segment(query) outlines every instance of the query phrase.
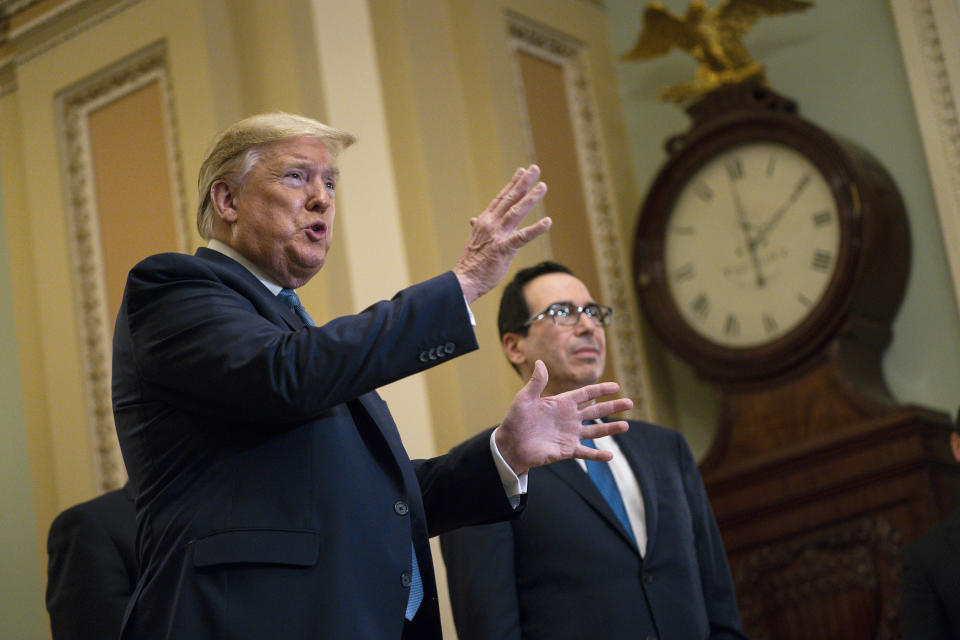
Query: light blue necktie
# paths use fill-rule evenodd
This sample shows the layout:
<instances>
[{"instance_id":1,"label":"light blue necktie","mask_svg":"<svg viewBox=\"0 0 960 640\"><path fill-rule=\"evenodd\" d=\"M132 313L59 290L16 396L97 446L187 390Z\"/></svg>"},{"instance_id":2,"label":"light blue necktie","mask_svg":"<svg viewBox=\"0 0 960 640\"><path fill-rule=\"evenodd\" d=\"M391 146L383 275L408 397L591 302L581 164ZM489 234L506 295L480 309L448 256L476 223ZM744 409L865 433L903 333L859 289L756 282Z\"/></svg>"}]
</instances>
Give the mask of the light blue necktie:
<instances>
[{"instance_id":1,"label":"light blue necktie","mask_svg":"<svg viewBox=\"0 0 960 640\"><path fill-rule=\"evenodd\" d=\"M423 600L423 585L415 550L411 540L411 549L412 565L410 589L405 615L406 620L412 620ZM317 326L302 305L296 293L291 289L283 288L276 296L291 308L306 325Z\"/></svg>"},{"instance_id":2,"label":"light blue necktie","mask_svg":"<svg viewBox=\"0 0 960 640\"><path fill-rule=\"evenodd\" d=\"M585 460L588 475L594 483L621 523L635 546L636 542L626 509L612 472L609 467L609 463L590 460ZM596 448L592 439L585 439L580 443L592 448Z\"/></svg>"},{"instance_id":3,"label":"light blue necktie","mask_svg":"<svg viewBox=\"0 0 960 640\"><path fill-rule=\"evenodd\" d=\"M405 613L405 618L412 621L423 599L423 586L415 550L411 540L412 568L410 591L408 601Z\"/></svg>"},{"instance_id":4,"label":"light blue necktie","mask_svg":"<svg viewBox=\"0 0 960 640\"><path fill-rule=\"evenodd\" d=\"M309 326L316 326L314 322L302 305L295 291L284 287L277 295L279 299L289 306L304 323Z\"/></svg>"}]
</instances>

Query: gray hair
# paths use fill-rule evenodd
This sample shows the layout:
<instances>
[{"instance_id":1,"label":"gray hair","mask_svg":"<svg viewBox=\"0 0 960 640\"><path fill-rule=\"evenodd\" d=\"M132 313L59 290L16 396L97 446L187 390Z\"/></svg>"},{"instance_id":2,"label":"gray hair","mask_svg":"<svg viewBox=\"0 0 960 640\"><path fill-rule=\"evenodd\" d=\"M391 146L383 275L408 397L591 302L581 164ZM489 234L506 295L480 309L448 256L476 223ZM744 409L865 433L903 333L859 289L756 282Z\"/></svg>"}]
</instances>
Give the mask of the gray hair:
<instances>
[{"instance_id":1,"label":"gray hair","mask_svg":"<svg viewBox=\"0 0 960 640\"><path fill-rule=\"evenodd\" d=\"M259 149L266 144L295 137L308 136L320 139L334 158L341 152L356 141L356 137L348 132L334 128L307 117L281 112L273 112L254 115L237 122L219 134L212 144L200 169L198 179L198 196L197 227L202 238L209 239L212 231L214 213L210 193L212 185L219 180L225 180L241 187L247 174L259 159Z\"/></svg>"}]
</instances>

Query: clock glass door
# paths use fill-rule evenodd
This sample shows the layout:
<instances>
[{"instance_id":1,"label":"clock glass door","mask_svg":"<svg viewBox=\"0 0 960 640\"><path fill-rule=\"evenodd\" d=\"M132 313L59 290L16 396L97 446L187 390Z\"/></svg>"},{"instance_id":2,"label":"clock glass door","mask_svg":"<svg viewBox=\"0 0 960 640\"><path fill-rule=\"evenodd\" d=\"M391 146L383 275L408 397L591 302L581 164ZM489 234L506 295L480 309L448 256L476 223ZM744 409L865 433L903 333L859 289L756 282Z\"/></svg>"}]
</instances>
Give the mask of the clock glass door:
<instances>
[{"instance_id":1,"label":"clock glass door","mask_svg":"<svg viewBox=\"0 0 960 640\"><path fill-rule=\"evenodd\" d=\"M726 348L743 349L764 346L794 330L811 313L826 292L836 269L841 236L837 204L825 178L809 158L782 143L755 141L726 148L694 171L679 193L667 222L664 253L668 290L685 322L705 339Z\"/></svg>"}]
</instances>

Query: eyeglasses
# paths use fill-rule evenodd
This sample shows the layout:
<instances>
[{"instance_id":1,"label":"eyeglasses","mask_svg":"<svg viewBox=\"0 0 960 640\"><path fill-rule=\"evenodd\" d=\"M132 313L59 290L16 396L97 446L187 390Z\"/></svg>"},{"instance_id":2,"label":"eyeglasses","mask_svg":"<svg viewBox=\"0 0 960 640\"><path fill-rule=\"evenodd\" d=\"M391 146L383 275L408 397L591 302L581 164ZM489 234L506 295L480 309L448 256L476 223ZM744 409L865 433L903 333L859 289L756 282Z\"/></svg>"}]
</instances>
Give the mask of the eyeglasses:
<instances>
[{"instance_id":1,"label":"eyeglasses","mask_svg":"<svg viewBox=\"0 0 960 640\"><path fill-rule=\"evenodd\" d=\"M558 302L552 304L526 321L522 326L526 328L538 320L549 316L556 326L572 326L578 324L581 312L592 320L597 326L606 327L612 322L613 309L607 306L591 303L581 307L569 302Z\"/></svg>"}]
</instances>

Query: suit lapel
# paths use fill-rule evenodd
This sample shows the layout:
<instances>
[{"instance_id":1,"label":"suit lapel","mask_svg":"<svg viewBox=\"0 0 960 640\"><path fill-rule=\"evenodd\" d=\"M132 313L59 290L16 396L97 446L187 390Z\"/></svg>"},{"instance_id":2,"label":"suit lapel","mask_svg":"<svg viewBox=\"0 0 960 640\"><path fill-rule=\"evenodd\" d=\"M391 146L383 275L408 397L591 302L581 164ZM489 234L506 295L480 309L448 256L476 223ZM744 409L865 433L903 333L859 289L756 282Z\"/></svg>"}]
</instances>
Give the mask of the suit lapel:
<instances>
[{"instance_id":1,"label":"suit lapel","mask_svg":"<svg viewBox=\"0 0 960 640\"><path fill-rule=\"evenodd\" d=\"M283 320L290 329L298 330L306 326L302 319L294 312L292 308L283 302L276 296L272 296L276 304L279 308L279 312Z\"/></svg>"},{"instance_id":2,"label":"suit lapel","mask_svg":"<svg viewBox=\"0 0 960 640\"><path fill-rule=\"evenodd\" d=\"M196 252L197 257L219 264L227 269L241 281L227 283L236 289L242 284L244 289L243 293L268 320L276 324L281 321L290 328L296 330L305 326L303 322L290 307L273 295L246 267L228 256L212 249L201 247ZM397 461L408 460L407 456L394 423L385 404L374 390L356 399L371 418L373 423L388 445L391 452Z\"/></svg>"},{"instance_id":3,"label":"suit lapel","mask_svg":"<svg viewBox=\"0 0 960 640\"><path fill-rule=\"evenodd\" d=\"M577 461L573 460L564 460L542 467L547 471L553 473L578 494L637 552L636 546L596 486Z\"/></svg>"},{"instance_id":4,"label":"suit lapel","mask_svg":"<svg viewBox=\"0 0 960 640\"><path fill-rule=\"evenodd\" d=\"M645 448L640 445L639 431L630 438L625 434L614 435L615 439L639 483L644 505L647 540L646 548L648 554L653 547L658 523L657 495L654 471L654 467ZM631 422L631 429L637 429L639 425Z\"/></svg>"},{"instance_id":5,"label":"suit lapel","mask_svg":"<svg viewBox=\"0 0 960 640\"><path fill-rule=\"evenodd\" d=\"M400 474L408 502L414 515L413 534L414 544L421 543L417 551L421 574L424 578L425 589L427 589L428 576L433 576L432 561L426 546L428 542L427 518L417 474L404 447L398 430L386 404L375 390L362 395L356 399L348 401L347 405L359 405L359 410L364 411L387 447L392 458L396 471ZM357 428L365 428L358 423Z\"/></svg>"},{"instance_id":6,"label":"suit lapel","mask_svg":"<svg viewBox=\"0 0 960 640\"><path fill-rule=\"evenodd\" d=\"M264 317L275 323L279 320L290 329L299 330L305 325L290 307L281 301L266 288L261 281L243 265L226 255L206 247L199 247L196 252L197 257L213 262L226 268L241 280L244 290L242 294L252 301L261 313L267 309L271 312ZM236 288L238 283L234 282L227 285Z\"/></svg>"},{"instance_id":7,"label":"suit lapel","mask_svg":"<svg viewBox=\"0 0 960 640\"><path fill-rule=\"evenodd\" d=\"M400 461L408 460L408 456L403 445L397 428L390 414L386 404L375 390L360 396L357 400L370 417L388 446L395 460Z\"/></svg>"}]
</instances>

